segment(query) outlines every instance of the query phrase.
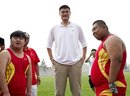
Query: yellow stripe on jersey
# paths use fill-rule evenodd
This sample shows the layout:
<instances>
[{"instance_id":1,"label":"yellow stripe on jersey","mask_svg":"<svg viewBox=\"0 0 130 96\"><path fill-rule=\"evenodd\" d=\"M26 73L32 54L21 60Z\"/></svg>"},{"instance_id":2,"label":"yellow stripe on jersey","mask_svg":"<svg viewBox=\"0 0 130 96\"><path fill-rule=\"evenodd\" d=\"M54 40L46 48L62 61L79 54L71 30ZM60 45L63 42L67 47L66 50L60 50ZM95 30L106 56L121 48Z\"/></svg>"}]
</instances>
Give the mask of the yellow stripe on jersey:
<instances>
[{"instance_id":1,"label":"yellow stripe on jersey","mask_svg":"<svg viewBox=\"0 0 130 96\"><path fill-rule=\"evenodd\" d=\"M101 49L98 55L99 56L98 63L101 73L103 74L106 79L108 79L109 78L107 74L105 72L105 68L107 61L108 63L109 57L107 53L104 49Z\"/></svg>"},{"instance_id":2,"label":"yellow stripe on jersey","mask_svg":"<svg viewBox=\"0 0 130 96\"><path fill-rule=\"evenodd\" d=\"M15 68L12 62L10 62L7 66L6 71L5 75L6 73L6 81L8 85L10 81L14 75L15 71Z\"/></svg>"}]
</instances>

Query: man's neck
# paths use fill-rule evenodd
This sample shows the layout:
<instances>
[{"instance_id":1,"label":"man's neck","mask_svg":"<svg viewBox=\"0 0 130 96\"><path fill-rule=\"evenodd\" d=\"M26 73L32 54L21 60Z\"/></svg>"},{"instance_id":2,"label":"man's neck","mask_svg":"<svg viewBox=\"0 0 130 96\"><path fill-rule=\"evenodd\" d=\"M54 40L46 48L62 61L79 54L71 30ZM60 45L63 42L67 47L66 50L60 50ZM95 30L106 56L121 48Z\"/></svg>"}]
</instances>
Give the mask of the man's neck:
<instances>
[{"instance_id":1,"label":"man's neck","mask_svg":"<svg viewBox=\"0 0 130 96\"><path fill-rule=\"evenodd\" d=\"M15 55L20 58L24 57L23 56L23 52L24 54L23 49L14 48L10 47L10 48Z\"/></svg>"},{"instance_id":2,"label":"man's neck","mask_svg":"<svg viewBox=\"0 0 130 96\"><path fill-rule=\"evenodd\" d=\"M63 24L61 25L67 26L71 23L68 21L64 21L60 23Z\"/></svg>"},{"instance_id":3,"label":"man's neck","mask_svg":"<svg viewBox=\"0 0 130 96\"><path fill-rule=\"evenodd\" d=\"M112 34L109 32L104 36L105 37L101 40L103 41L110 35Z\"/></svg>"}]
</instances>

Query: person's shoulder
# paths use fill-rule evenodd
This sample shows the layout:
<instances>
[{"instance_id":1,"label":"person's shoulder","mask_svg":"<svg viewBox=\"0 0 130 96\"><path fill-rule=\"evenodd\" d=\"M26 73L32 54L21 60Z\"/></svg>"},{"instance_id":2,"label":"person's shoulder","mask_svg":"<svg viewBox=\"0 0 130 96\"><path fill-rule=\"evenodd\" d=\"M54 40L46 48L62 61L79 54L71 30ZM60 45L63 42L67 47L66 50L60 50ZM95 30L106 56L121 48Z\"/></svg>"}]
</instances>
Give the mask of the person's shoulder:
<instances>
[{"instance_id":1,"label":"person's shoulder","mask_svg":"<svg viewBox=\"0 0 130 96\"><path fill-rule=\"evenodd\" d=\"M121 38L118 36L114 34L110 35L105 41L105 44L111 45L112 44L121 44L123 42Z\"/></svg>"},{"instance_id":2,"label":"person's shoulder","mask_svg":"<svg viewBox=\"0 0 130 96\"><path fill-rule=\"evenodd\" d=\"M10 54L8 50L6 49L5 49L0 52L0 56L4 57L7 56L5 57L10 57Z\"/></svg>"},{"instance_id":3,"label":"person's shoulder","mask_svg":"<svg viewBox=\"0 0 130 96\"><path fill-rule=\"evenodd\" d=\"M70 26L71 26L78 29L81 29L81 26L79 24L75 23L72 23L71 21Z\"/></svg>"},{"instance_id":4,"label":"person's shoulder","mask_svg":"<svg viewBox=\"0 0 130 96\"><path fill-rule=\"evenodd\" d=\"M114 34L113 33L110 37L109 35L109 39L113 41L122 41L120 37Z\"/></svg>"},{"instance_id":5,"label":"person's shoulder","mask_svg":"<svg viewBox=\"0 0 130 96\"><path fill-rule=\"evenodd\" d=\"M28 50L31 51L35 51L35 49L31 47L28 47Z\"/></svg>"},{"instance_id":6,"label":"person's shoulder","mask_svg":"<svg viewBox=\"0 0 130 96\"><path fill-rule=\"evenodd\" d=\"M73 26L81 26L79 24L72 22L70 22L70 25Z\"/></svg>"},{"instance_id":7,"label":"person's shoulder","mask_svg":"<svg viewBox=\"0 0 130 96\"><path fill-rule=\"evenodd\" d=\"M30 47L27 49L32 53L37 55L37 53L35 49Z\"/></svg>"},{"instance_id":8,"label":"person's shoulder","mask_svg":"<svg viewBox=\"0 0 130 96\"><path fill-rule=\"evenodd\" d=\"M29 50L31 50L35 51L35 49L31 47L29 47Z\"/></svg>"},{"instance_id":9,"label":"person's shoulder","mask_svg":"<svg viewBox=\"0 0 130 96\"><path fill-rule=\"evenodd\" d=\"M0 52L1 54L5 54L9 53L7 49L5 49Z\"/></svg>"}]
</instances>

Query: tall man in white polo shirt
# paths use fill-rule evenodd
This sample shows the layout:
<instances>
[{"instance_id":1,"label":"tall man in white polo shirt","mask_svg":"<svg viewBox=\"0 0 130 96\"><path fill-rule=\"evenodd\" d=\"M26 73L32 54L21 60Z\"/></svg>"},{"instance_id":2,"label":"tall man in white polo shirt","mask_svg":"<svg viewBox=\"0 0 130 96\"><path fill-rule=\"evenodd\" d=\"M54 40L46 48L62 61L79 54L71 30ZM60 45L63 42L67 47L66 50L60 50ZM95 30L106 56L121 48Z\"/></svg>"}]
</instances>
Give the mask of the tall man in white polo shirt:
<instances>
[{"instance_id":1,"label":"tall man in white polo shirt","mask_svg":"<svg viewBox=\"0 0 130 96\"><path fill-rule=\"evenodd\" d=\"M72 96L81 96L80 92L81 90L81 81L82 65L86 57L86 52L87 46L85 38L81 28L76 24L70 22L69 19L71 14L70 7L67 5L61 5L59 9L59 14L61 17L62 22L58 25L54 26L51 31L48 38L48 43L47 48L48 54L53 65L54 65L55 71L55 96L65 96L65 92L67 81L67 76L69 79L70 87L72 94ZM52 52L52 48L53 42L55 43L55 47L54 54ZM81 43L81 47L80 45Z\"/></svg>"}]
</instances>

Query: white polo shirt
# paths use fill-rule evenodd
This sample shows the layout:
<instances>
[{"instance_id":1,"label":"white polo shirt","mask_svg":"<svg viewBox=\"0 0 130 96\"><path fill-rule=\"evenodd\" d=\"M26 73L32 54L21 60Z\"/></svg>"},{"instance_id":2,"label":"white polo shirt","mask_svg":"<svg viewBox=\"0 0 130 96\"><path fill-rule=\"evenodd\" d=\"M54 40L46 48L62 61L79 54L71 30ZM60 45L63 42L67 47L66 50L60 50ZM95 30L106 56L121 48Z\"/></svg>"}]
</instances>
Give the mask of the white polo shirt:
<instances>
[{"instance_id":1,"label":"white polo shirt","mask_svg":"<svg viewBox=\"0 0 130 96\"><path fill-rule=\"evenodd\" d=\"M63 64L67 65L71 65L75 63L80 60L80 59L82 55L82 48L87 46L85 38L83 33L81 29L77 24L71 23L67 26L65 26L61 24L59 25L54 26L51 31L48 38L47 48L48 48L52 49L53 41L55 44L55 48L53 52L54 52L54 60L55 60L60 63Z\"/></svg>"}]
</instances>

